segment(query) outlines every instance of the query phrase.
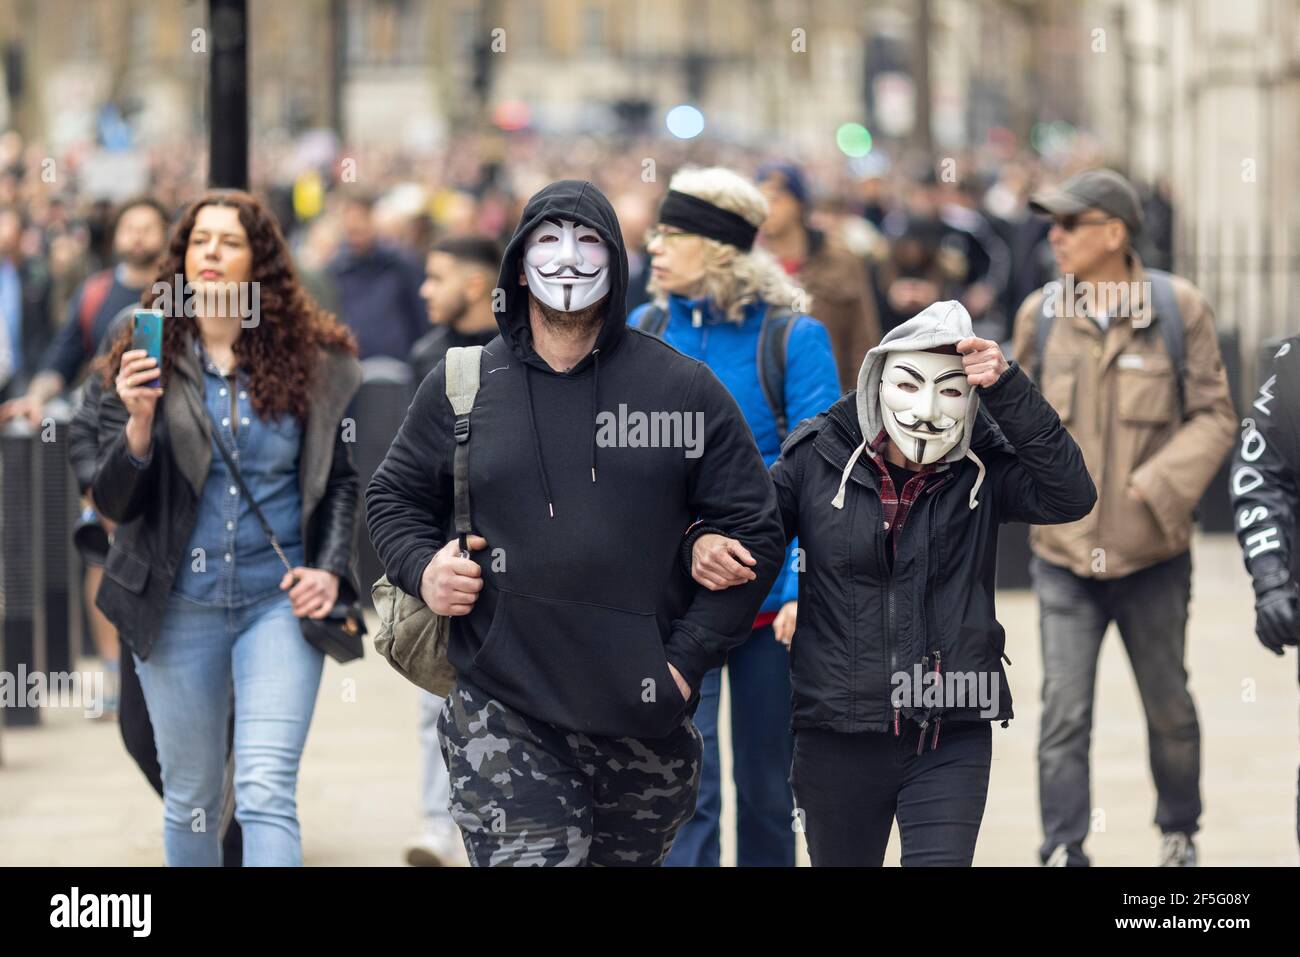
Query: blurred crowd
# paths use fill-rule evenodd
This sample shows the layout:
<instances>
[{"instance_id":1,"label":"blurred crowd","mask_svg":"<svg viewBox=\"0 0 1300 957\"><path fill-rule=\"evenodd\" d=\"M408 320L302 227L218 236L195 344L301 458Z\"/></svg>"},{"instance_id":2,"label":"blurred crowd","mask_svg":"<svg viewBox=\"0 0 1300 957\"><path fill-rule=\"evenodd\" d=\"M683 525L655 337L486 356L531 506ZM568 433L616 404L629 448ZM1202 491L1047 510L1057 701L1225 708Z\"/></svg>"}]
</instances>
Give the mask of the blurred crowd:
<instances>
[{"instance_id":1,"label":"blurred crowd","mask_svg":"<svg viewBox=\"0 0 1300 957\"><path fill-rule=\"evenodd\" d=\"M353 147L323 135L256 143L249 163L252 186L275 212L308 287L324 307L339 314L359 339L362 359L382 355L405 361L433 318L419 294L428 253L439 239L469 235L499 240L513 229L525 198L555 178L591 179L614 201L630 256L629 312L645 300L649 265L645 239L670 176L684 164L722 164L759 178L772 210L759 239L813 296L811 312L831 330L843 379L855 367L861 342L869 343L931 302L955 297L967 306L981 335L1006 343L1016 307L1055 272L1046 238L1050 222L1028 210L1030 193L1103 159L1084 136L1067 150L1046 156L1003 144L932 160L874 152L854 160L835 152L790 156L777 142L762 152L748 146L663 139L560 138L494 131L461 137L441 150L418 152ZM18 395L51 358L47 355L84 279L120 260L113 247L114 202L92 193L87 172L99 157L94 147L76 147L57 157L11 130L0 135L0 274L5 289L21 289L21 305L9 303L13 359L0 398ZM205 145L182 142L147 149L142 156L148 195L174 214L205 186ZM1138 251L1149 266L1168 267L1173 225L1168 193L1159 184L1142 188L1147 224Z\"/></svg>"}]
</instances>

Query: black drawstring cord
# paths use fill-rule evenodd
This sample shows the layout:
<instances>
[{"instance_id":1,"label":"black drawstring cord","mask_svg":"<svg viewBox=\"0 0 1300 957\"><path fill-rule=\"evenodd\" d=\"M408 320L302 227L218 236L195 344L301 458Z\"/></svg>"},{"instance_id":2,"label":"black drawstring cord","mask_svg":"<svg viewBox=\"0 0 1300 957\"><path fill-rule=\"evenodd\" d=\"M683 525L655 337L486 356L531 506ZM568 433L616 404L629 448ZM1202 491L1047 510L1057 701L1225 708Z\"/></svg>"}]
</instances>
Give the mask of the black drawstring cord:
<instances>
[{"instance_id":1,"label":"black drawstring cord","mask_svg":"<svg viewBox=\"0 0 1300 957\"><path fill-rule=\"evenodd\" d=\"M599 359L600 349L596 348L592 353L594 365L593 383L591 393L592 427L592 433L590 462L591 478L594 485L596 481L596 454L598 429L596 425L598 397Z\"/></svg>"},{"instance_id":2,"label":"black drawstring cord","mask_svg":"<svg viewBox=\"0 0 1300 957\"><path fill-rule=\"evenodd\" d=\"M531 367L524 362L525 373L524 386L525 396L538 470L547 503L550 517L554 519L554 509L552 496L543 462L534 409L531 393Z\"/></svg>"}]
</instances>

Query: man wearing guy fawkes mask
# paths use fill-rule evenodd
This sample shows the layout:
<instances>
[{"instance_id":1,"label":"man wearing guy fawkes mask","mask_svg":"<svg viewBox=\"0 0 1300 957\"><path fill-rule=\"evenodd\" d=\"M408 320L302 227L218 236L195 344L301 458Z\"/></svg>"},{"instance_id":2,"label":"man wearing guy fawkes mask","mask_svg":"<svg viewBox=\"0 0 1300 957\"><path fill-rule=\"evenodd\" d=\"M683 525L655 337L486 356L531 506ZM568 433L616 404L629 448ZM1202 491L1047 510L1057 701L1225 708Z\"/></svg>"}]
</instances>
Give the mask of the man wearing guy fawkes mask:
<instances>
[{"instance_id":1,"label":"man wearing guy fawkes mask","mask_svg":"<svg viewBox=\"0 0 1300 957\"><path fill-rule=\"evenodd\" d=\"M702 676L746 637L783 556L774 488L738 407L710 369L625 324L626 255L613 209L592 183L561 180L531 198L500 265L498 336L484 348L468 440L473 557L462 559L452 525L455 418L445 392L445 363L426 377L392 446L367 489L367 517L372 539L391 582L452 619L449 659L459 675L438 722L451 780L451 807L473 865L658 865L696 803L701 747L692 719ZM756 559L756 580L723 593L696 588L677 563L684 531L698 518L741 541ZM611 444L597 422L620 409L703 422L703 435L689 447L617 439Z\"/></svg>"},{"instance_id":2,"label":"man wearing guy fawkes mask","mask_svg":"<svg viewBox=\"0 0 1300 957\"><path fill-rule=\"evenodd\" d=\"M880 866L894 819L900 828L903 865L970 865L985 803L991 758L991 721L1013 717L1003 665L1005 634L994 613L994 575L998 527L1003 522L1057 523L1077 520L1091 509L1097 495L1078 448L1051 407L1015 363L1006 361L996 343L973 336L970 316L960 302L937 302L889 332L865 357L855 390L793 432L772 469L787 540L797 535L805 552L792 648L794 755L791 782L813 865Z\"/></svg>"}]
</instances>

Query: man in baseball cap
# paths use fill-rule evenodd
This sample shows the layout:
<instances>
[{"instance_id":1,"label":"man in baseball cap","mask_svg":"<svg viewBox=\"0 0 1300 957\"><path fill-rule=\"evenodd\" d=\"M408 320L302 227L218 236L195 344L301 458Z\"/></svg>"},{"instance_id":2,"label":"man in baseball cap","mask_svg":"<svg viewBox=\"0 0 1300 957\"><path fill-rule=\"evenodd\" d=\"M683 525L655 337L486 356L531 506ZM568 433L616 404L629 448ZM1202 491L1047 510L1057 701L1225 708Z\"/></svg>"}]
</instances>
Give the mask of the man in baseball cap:
<instances>
[{"instance_id":1,"label":"man in baseball cap","mask_svg":"<svg viewBox=\"0 0 1300 957\"><path fill-rule=\"evenodd\" d=\"M1082 171L1056 187L1040 191L1030 197L1029 206L1035 212L1056 217L1076 216L1091 211L1103 213L1123 223L1127 229L1130 241L1141 230L1143 223L1142 207L1137 192L1129 181L1112 169L1101 168Z\"/></svg>"},{"instance_id":2,"label":"man in baseball cap","mask_svg":"<svg viewBox=\"0 0 1300 957\"><path fill-rule=\"evenodd\" d=\"M1030 196L1030 208L1052 217L1049 241L1063 280L1029 296L1016 316L1014 350L1081 449L1098 491L1098 506L1076 523L1031 528L1032 580L1039 601L1044 678L1038 760L1043 839L1039 860L1048 865L1070 866L1090 863L1083 846L1091 823L1089 748L1098 654L1109 624L1114 620L1126 647L1147 718L1148 751L1157 797L1155 823L1162 834L1158 861L1165 866L1194 866L1200 813L1200 729L1183 662L1190 587L1193 512L1232 443L1235 419L1208 301L1188 280L1144 267L1131 242L1142 226L1142 207L1132 184L1110 169L1082 171L1055 188Z\"/></svg>"}]
</instances>

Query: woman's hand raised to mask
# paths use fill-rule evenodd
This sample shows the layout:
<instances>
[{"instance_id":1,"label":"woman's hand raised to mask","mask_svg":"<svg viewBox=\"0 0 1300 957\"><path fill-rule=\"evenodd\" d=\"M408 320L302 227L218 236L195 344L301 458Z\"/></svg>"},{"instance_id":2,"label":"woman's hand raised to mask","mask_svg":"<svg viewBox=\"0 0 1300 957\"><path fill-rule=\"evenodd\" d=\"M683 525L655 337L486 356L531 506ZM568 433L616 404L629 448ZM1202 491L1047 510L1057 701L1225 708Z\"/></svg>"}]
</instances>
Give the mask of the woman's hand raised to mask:
<instances>
[{"instance_id":1,"label":"woman's hand raised to mask","mask_svg":"<svg viewBox=\"0 0 1300 957\"><path fill-rule=\"evenodd\" d=\"M997 342L976 337L967 337L956 344L956 350L962 355L963 367L970 385L980 387L988 387L993 385L1009 366Z\"/></svg>"},{"instance_id":2,"label":"woman's hand raised to mask","mask_svg":"<svg viewBox=\"0 0 1300 957\"><path fill-rule=\"evenodd\" d=\"M692 577L696 582L712 591L724 590L730 587L755 580L757 576L751 569L757 562L739 541L714 533L707 533L700 536L692 546Z\"/></svg>"},{"instance_id":3,"label":"woman's hand raised to mask","mask_svg":"<svg viewBox=\"0 0 1300 957\"><path fill-rule=\"evenodd\" d=\"M152 425L158 399L164 393L161 387L151 387L146 384L159 377L158 362L141 348L124 351L115 384L117 394L129 415L125 428L128 446L131 454L140 459L146 458L150 450Z\"/></svg>"},{"instance_id":4,"label":"woman's hand raised to mask","mask_svg":"<svg viewBox=\"0 0 1300 957\"><path fill-rule=\"evenodd\" d=\"M421 578L421 598L435 614L453 616L467 615L472 609L483 586L482 570L476 562L460 556L459 537L453 537L427 564ZM470 534L466 540L471 551L487 547L487 541L480 536Z\"/></svg>"}]
</instances>

